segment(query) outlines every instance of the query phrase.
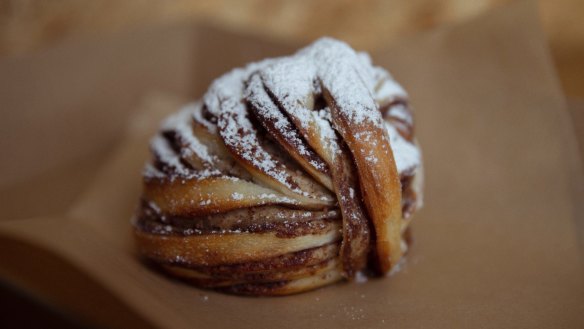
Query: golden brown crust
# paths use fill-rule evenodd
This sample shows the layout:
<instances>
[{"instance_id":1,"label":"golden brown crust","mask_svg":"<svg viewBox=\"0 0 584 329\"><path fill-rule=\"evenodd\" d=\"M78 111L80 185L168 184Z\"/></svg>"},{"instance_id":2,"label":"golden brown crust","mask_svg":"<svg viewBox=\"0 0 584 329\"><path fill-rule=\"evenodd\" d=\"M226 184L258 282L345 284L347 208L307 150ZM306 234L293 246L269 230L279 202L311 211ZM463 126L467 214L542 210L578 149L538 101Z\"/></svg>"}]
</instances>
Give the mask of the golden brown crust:
<instances>
[{"instance_id":1,"label":"golden brown crust","mask_svg":"<svg viewBox=\"0 0 584 329\"><path fill-rule=\"evenodd\" d=\"M163 266L164 271L173 276L202 287L216 289L221 291L243 295L258 296L277 296L293 294L315 289L341 280L343 279L342 272L338 263L333 259L314 266L310 266L300 270L284 271L272 273L272 277L267 276L258 278L254 277L250 280L233 280L202 276L197 271L190 269L181 267Z\"/></svg>"},{"instance_id":2,"label":"golden brown crust","mask_svg":"<svg viewBox=\"0 0 584 329\"><path fill-rule=\"evenodd\" d=\"M375 230L375 243L379 269L382 273L386 273L398 262L402 255L401 244L401 186L387 132L377 122L364 120L356 124L347 115L347 110L341 108L329 91L325 88L324 96L331 108L333 121L351 151L358 170L359 179L364 201ZM356 137L363 133L370 135L370 140L366 140ZM367 158L371 153L376 155L375 161L371 161Z\"/></svg>"},{"instance_id":3,"label":"golden brown crust","mask_svg":"<svg viewBox=\"0 0 584 329\"><path fill-rule=\"evenodd\" d=\"M413 133L413 122L405 93L386 71L371 65L367 58L338 41L323 39L293 56L253 63L242 69L236 69L215 81L201 102L190 105L167 120L151 144L153 159L145 171L143 199L135 216L134 234L138 250L144 258L156 264L165 272L201 287L248 295L281 295L299 293L344 279L351 279L368 268L385 275L403 256L408 223L421 203L421 165Z\"/></svg>"},{"instance_id":4,"label":"golden brown crust","mask_svg":"<svg viewBox=\"0 0 584 329\"><path fill-rule=\"evenodd\" d=\"M167 262L171 260L176 260L186 264L196 264L208 266L256 261L306 249L322 246L339 240L341 236L338 224L331 221L325 230L319 228L319 233L315 232L290 238L277 236L275 232L257 233L237 233L197 234L186 236L152 234L136 229L134 235L141 255L159 262Z\"/></svg>"}]
</instances>

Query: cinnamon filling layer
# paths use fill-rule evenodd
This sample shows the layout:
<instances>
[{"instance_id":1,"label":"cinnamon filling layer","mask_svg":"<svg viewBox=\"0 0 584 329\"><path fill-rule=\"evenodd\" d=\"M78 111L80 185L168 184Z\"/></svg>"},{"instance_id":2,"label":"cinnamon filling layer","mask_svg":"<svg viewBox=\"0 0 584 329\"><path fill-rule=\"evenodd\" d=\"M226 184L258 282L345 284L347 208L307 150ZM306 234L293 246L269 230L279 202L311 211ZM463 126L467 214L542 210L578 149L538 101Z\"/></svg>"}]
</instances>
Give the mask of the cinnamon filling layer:
<instances>
[{"instance_id":1,"label":"cinnamon filling layer","mask_svg":"<svg viewBox=\"0 0 584 329\"><path fill-rule=\"evenodd\" d=\"M153 159L144 172L144 194L135 216L135 237L140 253L170 274L198 285L241 294L262 295L288 294L308 290L343 279L353 279L360 270L375 269L381 274L387 273L404 255L404 234L409 234L407 224L420 205L416 180L421 164L419 150L415 144L413 119L406 93L385 70L372 65L368 57L352 50L346 44L330 39L322 39L292 56L265 60L230 72L213 82L202 101L190 105L168 119L151 142Z\"/></svg>"}]
</instances>

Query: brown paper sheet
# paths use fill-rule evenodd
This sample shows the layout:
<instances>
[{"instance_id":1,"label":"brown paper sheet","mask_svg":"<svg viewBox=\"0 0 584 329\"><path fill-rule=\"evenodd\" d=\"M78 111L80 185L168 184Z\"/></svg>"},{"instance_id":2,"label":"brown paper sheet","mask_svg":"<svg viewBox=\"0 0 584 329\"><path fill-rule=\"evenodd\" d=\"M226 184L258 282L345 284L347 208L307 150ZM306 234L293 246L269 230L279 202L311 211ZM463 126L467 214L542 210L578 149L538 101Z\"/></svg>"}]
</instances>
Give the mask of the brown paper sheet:
<instances>
[{"instance_id":1,"label":"brown paper sheet","mask_svg":"<svg viewBox=\"0 0 584 329\"><path fill-rule=\"evenodd\" d=\"M372 280L365 284L339 284L308 293L280 298L245 298L201 290L173 281L143 266L135 257L128 223L140 192L140 170L148 156L146 143L160 119L182 101L202 92L212 77L246 61L291 51L291 47L201 27L183 27L133 36L124 42L99 44L112 55L107 59L93 54L94 45L82 44L58 49L20 63L0 63L0 72L11 72L15 79L31 61L38 63L8 89L13 96L2 100L2 108L28 108L32 112L14 114L12 125L40 112L44 116L25 128L33 132L45 121L73 135L51 133L45 145L57 149L64 140L73 144L57 156L48 151L44 155L51 166L89 156L107 146L122 130L120 122L130 118L122 140L110 155L92 183L65 215L0 222L0 274L9 280L61 304L99 324L112 327L217 328L388 328L516 327L533 328L580 328L584 326L584 287L583 250L578 245L578 226L582 231L582 171L576 139L532 3L520 2L458 26L446 27L409 40L374 55L375 62L388 68L410 93L414 105L419 139L424 151L426 172L426 205L413 224L415 242L401 271L386 279ZM33 165L18 170L18 161L32 161L31 155L19 151L19 145L34 145L45 141L10 141L14 157L8 175L27 177L37 172ZM65 73L55 79L49 95L36 91L26 100L28 82L49 83L46 74L60 72L52 64L60 64ZM154 89L169 92L177 97L155 95L143 99L140 113L129 114L127 106ZM59 117L74 121L98 136L84 139L79 131L69 131ZM104 79L99 81L72 74L92 62L91 75ZM128 92L91 92L92 86L117 88L124 85ZM1 90L11 84L7 75L0 75ZM5 122L1 126L12 134L21 134ZM125 65L141 54L146 57L134 65ZM86 82L72 93L69 87ZM3 182L13 183L14 177L5 177ZM55 100L44 109L43 101ZM72 116L62 111L77 109ZM30 213L43 214L41 207Z\"/></svg>"}]
</instances>

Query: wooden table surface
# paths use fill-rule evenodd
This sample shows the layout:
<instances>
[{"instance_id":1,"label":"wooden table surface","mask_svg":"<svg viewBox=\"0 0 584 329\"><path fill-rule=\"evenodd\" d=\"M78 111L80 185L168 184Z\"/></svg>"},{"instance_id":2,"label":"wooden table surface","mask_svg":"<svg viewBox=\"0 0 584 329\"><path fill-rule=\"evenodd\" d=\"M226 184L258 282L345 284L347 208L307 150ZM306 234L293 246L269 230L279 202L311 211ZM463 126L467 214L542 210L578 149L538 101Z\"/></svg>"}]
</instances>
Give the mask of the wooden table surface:
<instances>
[{"instance_id":1,"label":"wooden table surface","mask_svg":"<svg viewBox=\"0 0 584 329\"><path fill-rule=\"evenodd\" d=\"M166 23L197 19L209 20L221 25L280 38L307 41L322 35L328 35L344 39L355 47L370 50L393 41L442 24L460 21L510 1L510 0L395 0L390 1L372 0L351 1L347 0L278 1L274 0L174 0L160 1L138 0L97 0L87 1L65 0L5 0L0 2L0 56L15 55L28 52L60 42L66 39L107 34L131 29L149 24ZM549 37L552 53L565 91L568 96L584 97L584 0L540 0L539 5L544 29Z\"/></svg>"}]
</instances>

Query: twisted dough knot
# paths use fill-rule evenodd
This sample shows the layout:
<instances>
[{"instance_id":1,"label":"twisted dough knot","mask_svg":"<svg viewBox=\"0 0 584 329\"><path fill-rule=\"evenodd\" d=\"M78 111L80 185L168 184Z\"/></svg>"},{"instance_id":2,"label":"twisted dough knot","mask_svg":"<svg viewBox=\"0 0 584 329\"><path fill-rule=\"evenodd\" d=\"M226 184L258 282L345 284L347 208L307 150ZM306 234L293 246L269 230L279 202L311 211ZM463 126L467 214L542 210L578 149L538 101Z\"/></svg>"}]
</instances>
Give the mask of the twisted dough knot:
<instances>
[{"instance_id":1,"label":"twisted dough knot","mask_svg":"<svg viewBox=\"0 0 584 329\"><path fill-rule=\"evenodd\" d=\"M213 83L201 102L191 104L167 120L151 144L154 161L145 168L143 201L137 215L135 235L142 254L160 264L168 271L203 286L250 294L286 294L314 288L344 278L352 278L369 264L380 273L387 273L400 259L404 251L403 234L411 214L420 206L416 181L419 181L420 156L413 139L413 122L407 103L407 95L385 70L372 66L368 55L354 52L347 44L331 39L322 39L292 56L261 61L230 72Z\"/></svg>"}]
</instances>

